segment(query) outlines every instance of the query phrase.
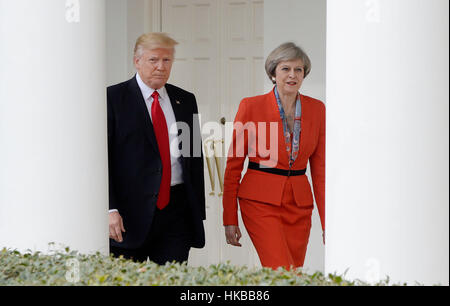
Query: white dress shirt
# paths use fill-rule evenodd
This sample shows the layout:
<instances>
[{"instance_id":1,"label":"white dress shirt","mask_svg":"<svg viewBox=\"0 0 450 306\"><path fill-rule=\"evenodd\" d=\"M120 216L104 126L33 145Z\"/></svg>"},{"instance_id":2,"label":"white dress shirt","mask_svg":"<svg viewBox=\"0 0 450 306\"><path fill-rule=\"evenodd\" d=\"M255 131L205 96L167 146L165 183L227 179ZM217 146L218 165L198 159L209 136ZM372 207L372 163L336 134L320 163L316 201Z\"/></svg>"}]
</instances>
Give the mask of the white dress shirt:
<instances>
[{"instance_id":1,"label":"white dress shirt","mask_svg":"<svg viewBox=\"0 0 450 306\"><path fill-rule=\"evenodd\" d=\"M165 116L166 121L169 134L169 138L171 161L171 186L175 186L184 182L182 176L182 167L180 159L181 153L179 149L178 129L174 112L172 107L171 102L165 87L161 87L163 88L156 90L159 95L159 102ZM150 117L152 120L151 107L153 103L152 93L153 94L155 90L147 86L142 80L138 72L136 75L137 82L141 91L147 107Z\"/></svg>"},{"instance_id":2,"label":"white dress shirt","mask_svg":"<svg viewBox=\"0 0 450 306\"><path fill-rule=\"evenodd\" d=\"M183 172L180 158L181 154L179 148L178 129L174 112L166 88L162 87L161 89L156 90L159 94L159 102L165 117L168 129L171 160L171 187L183 183ZM147 107L151 119L152 119L151 108L153 101L152 95L155 90L147 86L142 80L138 72L136 75L136 79ZM111 213L119 210L114 209L109 211Z\"/></svg>"}]
</instances>

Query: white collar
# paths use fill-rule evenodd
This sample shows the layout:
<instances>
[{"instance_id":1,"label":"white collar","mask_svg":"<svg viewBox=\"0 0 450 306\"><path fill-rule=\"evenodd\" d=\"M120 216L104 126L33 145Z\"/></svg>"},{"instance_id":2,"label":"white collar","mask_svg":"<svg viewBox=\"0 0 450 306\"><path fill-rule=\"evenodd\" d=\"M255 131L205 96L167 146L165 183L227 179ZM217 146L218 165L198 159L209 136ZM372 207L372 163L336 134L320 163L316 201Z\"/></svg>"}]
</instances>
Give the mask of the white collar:
<instances>
[{"instance_id":1,"label":"white collar","mask_svg":"<svg viewBox=\"0 0 450 306\"><path fill-rule=\"evenodd\" d=\"M157 91L160 97L160 102L164 101L165 99L170 100L166 89L165 86L157 90L151 88L144 83L141 78L139 74L140 73L136 73L136 79L139 87L144 98L144 100L148 100L155 91Z\"/></svg>"}]
</instances>

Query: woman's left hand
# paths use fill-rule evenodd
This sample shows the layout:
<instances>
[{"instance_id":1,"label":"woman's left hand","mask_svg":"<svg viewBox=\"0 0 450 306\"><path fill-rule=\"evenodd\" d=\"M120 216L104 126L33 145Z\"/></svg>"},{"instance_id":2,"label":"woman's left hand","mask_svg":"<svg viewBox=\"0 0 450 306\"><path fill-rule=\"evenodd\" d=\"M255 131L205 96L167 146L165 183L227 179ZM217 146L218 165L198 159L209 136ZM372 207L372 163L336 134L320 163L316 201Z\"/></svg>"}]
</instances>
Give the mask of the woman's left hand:
<instances>
[{"instance_id":1,"label":"woman's left hand","mask_svg":"<svg viewBox=\"0 0 450 306\"><path fill-rule=\"evenodd\" d=\"M239 242L242 236L240 230L238 226L234 225L229 225L231 226L225 226L225 232L227 243L234 246L240 247L242 246Z\"/></svg>"}]
</instances>

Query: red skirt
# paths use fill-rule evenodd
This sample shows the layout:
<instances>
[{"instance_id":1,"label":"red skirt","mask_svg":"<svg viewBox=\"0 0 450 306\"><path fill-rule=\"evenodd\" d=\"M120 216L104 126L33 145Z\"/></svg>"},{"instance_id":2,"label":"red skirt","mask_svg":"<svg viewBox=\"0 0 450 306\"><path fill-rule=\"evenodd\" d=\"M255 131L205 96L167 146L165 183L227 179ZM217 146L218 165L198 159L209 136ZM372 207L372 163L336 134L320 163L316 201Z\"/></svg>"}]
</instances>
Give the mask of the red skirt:
<instances>
[{"instance_id":1,"label":"red skirt","mask_svg":"<svg viewBox=\"0 0 450 306\"><path fill-rule=\"evenodd\" d=\"M258 254L263 267L269 267L273 269L280 267L285 267L286 269L303 267L305 257L310 234L313 205L307 206L298 206L295 201L292 186L289 178L284 188L281 204L280 206L240 198L239 201L242 218L246 229L253 243Z\"/></svg>"}]
</instances>

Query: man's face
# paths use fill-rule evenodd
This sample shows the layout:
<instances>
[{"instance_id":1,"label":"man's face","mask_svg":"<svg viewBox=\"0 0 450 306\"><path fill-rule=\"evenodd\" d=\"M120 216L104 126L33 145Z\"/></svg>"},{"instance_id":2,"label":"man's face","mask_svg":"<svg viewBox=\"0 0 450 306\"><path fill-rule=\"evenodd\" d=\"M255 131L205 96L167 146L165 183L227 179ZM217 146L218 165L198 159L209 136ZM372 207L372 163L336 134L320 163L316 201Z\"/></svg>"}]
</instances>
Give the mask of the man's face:
<instances>
[{"instance_id":1,"label":"man's face","mask_svg":"<svg viewBox=\"0 0 450 306\"><path fill-rule=\"evenodd\" d=\"M144 50L142 56L134 58L135 66L141 78L146 85L153 89L157 90L163 87L167 82L170 76L171 71L174 59L174 49L158 48L156 49L148 50Z\"/></svg>"}]
</instances>

